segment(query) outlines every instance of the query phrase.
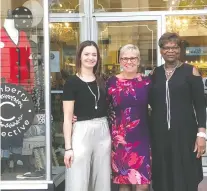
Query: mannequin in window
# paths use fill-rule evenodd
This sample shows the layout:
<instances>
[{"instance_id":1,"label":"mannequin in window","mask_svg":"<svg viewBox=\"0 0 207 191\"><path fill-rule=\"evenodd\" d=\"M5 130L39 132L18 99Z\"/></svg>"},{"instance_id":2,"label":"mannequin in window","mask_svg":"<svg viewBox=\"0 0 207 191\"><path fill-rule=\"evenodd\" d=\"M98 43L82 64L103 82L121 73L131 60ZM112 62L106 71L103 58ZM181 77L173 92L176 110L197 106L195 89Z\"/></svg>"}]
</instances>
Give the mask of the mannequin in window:
<instances>
[{"instance_id":1,"label":"mannequin in window","mask_svg":"<svg viewBox=\"0 0 207 191\"><path fill-rule=\"evenodd\" d=\"M34 70L31 60L30 62L31 47L29 41L25 32L23 31L17 30L15 26L15 21L12 15L12 13L9 9L7 18L5 19L3 28L1 28L0 37L1 60L1 82L14 84L23 86L25 90L31 93L34 86Z\"/></svg>"},{"instance_id":2,"label":"mannequin in window","mask_svg":"<svg viewBox=\"0 0 207 191\"><path fill-rule=\"evenodd\" d=\"M18 86L22 86L27 92L31 94L34 87L34 67L30 59L31 57L31 46L28 38L25 32L21 29L16 27L17 21L24 23L21 16L23 14L19 13L19 18L17 18L18 12L18 7L14 15L11 14L14 13L10 10L8 10L7 18L5 19L3 27L0 30L0 61L1 65L0 72L0 82L3 83L14 84ZM12 139L1 139L1 152L7 153L1 157L5 159L2 166L6 167L4 163L7 159L14 162L19 155L21 155L21 149L23 142L23 138L24 134L20 134L17 136L13 136ZM9 158L11 149L11 153L16 153L11 157L15 158Z\"/></svg>"},{"instance_id":3,"label":"mannequin in window","mask_svg":"<svg viewBox=\"0 0 207 191\"><path fill-rule=\"evenodd\" d=\"M4 24L4 28L7 32L12 40L17 46L18 43L19 31L15 28L14 19L12 18L12 14L11 10L8 10L7 18L5 19Z\"/></svg>"}]
</instances>

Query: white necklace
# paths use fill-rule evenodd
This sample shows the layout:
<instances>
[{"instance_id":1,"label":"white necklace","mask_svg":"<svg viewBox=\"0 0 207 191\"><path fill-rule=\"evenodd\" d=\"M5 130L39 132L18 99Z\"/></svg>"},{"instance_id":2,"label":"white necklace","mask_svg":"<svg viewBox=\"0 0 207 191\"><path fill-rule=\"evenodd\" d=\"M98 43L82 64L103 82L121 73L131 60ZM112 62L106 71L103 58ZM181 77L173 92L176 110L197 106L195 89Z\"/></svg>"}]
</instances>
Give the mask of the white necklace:
<instances>
[{"instance_id":1,"label":"white necklace","mask_svg":"<svg viewBox=\"0 0 207 191\"><path fill-rule=\"evenodd\" d=\"M164 68L166 77L168 77L172 75L175 71L178 66L178 64L171 70L167 71L165 64L164 63Z\"/></svg>"},{"instance_id":2,"label":"white necklace","mask_svg":"<svg viewBox=\"0 0 207 191\"><path fill-rule=\"evenodd\" d=\"M95 99L95 108L97 111L98 107L98 102L100 98L100 92L98 84L97 86L98 94L98 98L93 91L91 89L87 82L86 83L88 88L94 97Z\"/></svg>"}]
</instances>

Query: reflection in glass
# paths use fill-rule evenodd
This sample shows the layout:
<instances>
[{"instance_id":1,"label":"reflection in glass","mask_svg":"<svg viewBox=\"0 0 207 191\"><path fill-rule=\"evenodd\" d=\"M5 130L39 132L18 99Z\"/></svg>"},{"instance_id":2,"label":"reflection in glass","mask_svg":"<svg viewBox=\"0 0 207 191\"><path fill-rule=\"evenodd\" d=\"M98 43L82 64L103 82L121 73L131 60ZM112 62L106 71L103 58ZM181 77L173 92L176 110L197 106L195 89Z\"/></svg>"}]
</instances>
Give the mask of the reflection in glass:
<instances>
[{"instance_id":1,"label":"reflection in glass","mask_svg":"<svg viewBox=\"0 0 207 191\"><path fill-rule=\"evenodd\" d=\"M182 38L181 51L181 59L183 62L191 64L198 68L203 78L206 79L207 77L207 16L205 15L193 15L191 16L170 16L166 17L166 25L167 31L171 32L175 32L179 34Z\"/></svg>"},{"instance_id":2,"label":"reflection in glass","mask_svg":"<svg viewBox=\"0 0 207 191\"><path fill-rule=\"evenodd\" d=\"M149 1L143 0L136 0L138 1L132 0L115 0L117 1L111 0L107 1L103 0L94 0L94 8L95 12L127 12L146 11L153 11L172 10L179 10L186 9L190 10L199 9L205 9L207 5L207 1L193 0L170 0L166 1L154 0L147 0Z\"/></svg>"},{"instance_id":3,"label":"reflection in glass","mask_svg":"<svg viewBox=\"0 0 207 191\"><path fill-rule=\"evenodd\" d=\"M58 23L50 23L50 50L51 48L50 55L51 77L51 86L52 90L51 97L51 103L52 107L51 107L53 119L52 127L53 131L52 132L53 146L56 154L55 155L59 166L64 166L63 158L64 154L64 141L62 129L63 125L63 121L62 98L62 93L56 92L53 90L62 91L63 86L69 75L75 74L75 62L76 50L80 42L79 31L79 23L60 22Z\"/></svg>"},{"instance_id":4,"label":"reflection in glass","mask_svg":"<svg viewBox=\"0 0 207 191\"><path fill-rule=\"evenodd\" d=\"M76 13L81 12L80 7L79 0L51 0L51 2L49 8L50 12L55 13Z\"/></svg>"},{"instance_id":5,"label":"reflection in glass","mask_svg":"<svg viewBox=\"0 0 207 191\"><path fill-rule=\"evenodd\" d=\"M179 33L180 31L184 31L188 29L189 24L190 20L184 16L182 17L178 17L170 16L168 17L167 17L166 21L166 25L167 31L169 31Z\"/></svg>"},{"instance_id":6,"label":"reflection in glass","mask_svg":"<svg viewBox=\"0 0 207 191\"><path fill-rule=\"evenodd\" d=\"M65 80L67 80L68 75L74 74L75 72L75 61L76 49L78 45L80 40L79 37L79 24L77 23L70 23L66 22L64 23L50 23L50 31L51 45L50 43L51 53L50 62L51 70L52 90L62 90Z\"/></svg>"},{"instance_id":7,"label":"reflection in glass","mask_svg":"<svg viewBox=\"0 0 207 191\"><path fill-rule=\"evenodd\" d=\"M64 166L64 141L62 129L63 125L63 112L62 97L62 93L52 93L51 96L51 106L52 104L51 111L53 117L54 115L52 126L53 132L52 130L53 147L56 152L56 156L59 166Z\"/></svg>"},{"instance_id":8,"label":"reflection in glass","mask_svg":"<svg viewBox=\"0 0 207 191\"><path fill-rule=\"evenodd\" d=\"M130 43L138 46L140 50L141 58L141 67L140 65L141 72L146 72L158 64L157 63L156 49L157 45L157 36L156 21L139 21L135 22L117 22L103 23L99 23L98 28L99 26L98 41L103 62L103 70L105 74L110 76L116 74L120 72L119 57L119 50L122 46Z\"/></svg>"}]
</instances>

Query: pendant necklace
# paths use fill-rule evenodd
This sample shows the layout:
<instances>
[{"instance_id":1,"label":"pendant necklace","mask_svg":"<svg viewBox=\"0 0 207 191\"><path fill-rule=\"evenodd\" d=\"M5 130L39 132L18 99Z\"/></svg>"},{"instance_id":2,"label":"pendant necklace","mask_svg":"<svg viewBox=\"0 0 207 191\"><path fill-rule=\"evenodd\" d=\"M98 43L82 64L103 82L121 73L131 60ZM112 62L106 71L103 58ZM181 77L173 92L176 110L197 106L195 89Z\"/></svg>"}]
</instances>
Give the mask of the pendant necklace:
<instances>
[{"instance_id":1,"label":"pendant necklace","mask_svg":"<svg viewBox=\"0 0 207 191\"><path fill-rule=\"evenodd\" d=\"M175 71L179 64L177 64L174 68L169 71L167 71L165 63L163 67L164 68L166 79L166 100L167 114L167 118L168 130L170 130L171 126L171 103L170 96L169 85L169 81L170 79L173 75Z\"/></svg>"},{"instance_id":2,"label":"pendant necklace","mask_svg":"<svg viewBox=\"0 0 207 191\"><path fill-rule=\"evenodd\" d=\"M85 82L89 90L94 97L95 101L95 108L97 111L98 107L98 102L100 98L100 90L98 85L97 83L97 87L98 97L97 97L88 84L88 82ZM77 75L78 77L84 81L81 76Z\"/></svg>"},{"instance_id":3,"label":"pendant necklace","mask_svg":"<svg viewBox=\"0 0 207 191\"><path fill-rule=\"evenodd\" d=\"M165 76L166 74L167 79L173 74L178 66L178 64L171 70L169 71L168 72L164 63Z\"/></svg>"},{"instance_id":4,"label":"pendant necklace","mask_svg":"<svg viewBox=\"0 0 207 191\"><path fill-rule=\"evenodd\" d=\"M94 97L95 101L95 108L97 111L98 107L98 102L100 98L100 92L98 84L97 87L98 97L97 97L90 87L86 81L87 86L91 93Z\"/></svg>"}]
</instances>

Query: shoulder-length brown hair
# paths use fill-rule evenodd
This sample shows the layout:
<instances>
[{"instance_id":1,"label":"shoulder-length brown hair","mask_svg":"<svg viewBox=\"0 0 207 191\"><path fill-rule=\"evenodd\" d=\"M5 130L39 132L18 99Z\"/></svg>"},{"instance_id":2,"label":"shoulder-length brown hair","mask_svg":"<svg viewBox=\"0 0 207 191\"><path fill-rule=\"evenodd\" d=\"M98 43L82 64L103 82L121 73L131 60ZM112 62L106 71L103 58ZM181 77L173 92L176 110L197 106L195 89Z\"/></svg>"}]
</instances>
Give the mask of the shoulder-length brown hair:
<instances>
[{"instance_id":1,"label":"shoulder-length brown hair","mask_svg":"<svg viewBox=\"0 0 207 191\"><path fill-rule=\"evenodd\" d=\"M93 72L97 78L98 77L101 75L101 61L100 52L97 44L93 41L91 41L87 40L87 41L82 42L79 47L76 54L76 71L80 76L81 74L81 55L83 51L84 48L88 46L94 46L96 48L97 52L97 62L93 69Z\"/></svg>"},{"instance_id":2,"label":"shoulder-length brown hair","mask_svg":"<svg viewBox=\"0 0 207 191\"><path fill-rule=\"evenodd\" d=\"M93 72L96 78L97 83L104 91L105 89L104 82L102 77L101 64L102 64L101 59L100 52L97 44L93 41L92 41L86 40L88 41L84 41L80 44L76 54L76 71L80 76L81 74L81 55L83 51L84 48L88 46L94 46L96 48L97 52L97 62L93 69Z\"/></svg>"}]
</instances>

